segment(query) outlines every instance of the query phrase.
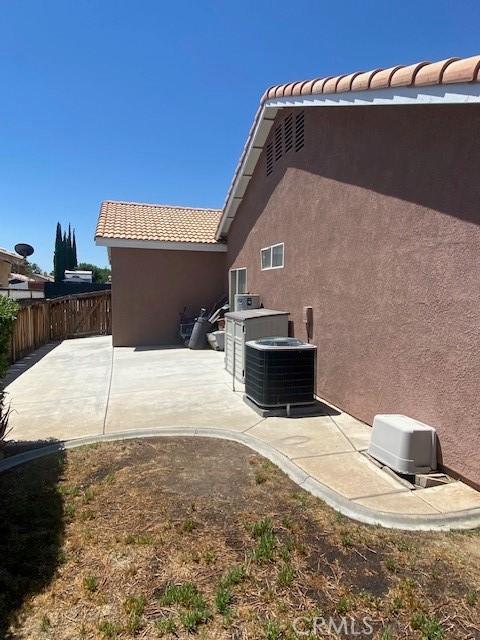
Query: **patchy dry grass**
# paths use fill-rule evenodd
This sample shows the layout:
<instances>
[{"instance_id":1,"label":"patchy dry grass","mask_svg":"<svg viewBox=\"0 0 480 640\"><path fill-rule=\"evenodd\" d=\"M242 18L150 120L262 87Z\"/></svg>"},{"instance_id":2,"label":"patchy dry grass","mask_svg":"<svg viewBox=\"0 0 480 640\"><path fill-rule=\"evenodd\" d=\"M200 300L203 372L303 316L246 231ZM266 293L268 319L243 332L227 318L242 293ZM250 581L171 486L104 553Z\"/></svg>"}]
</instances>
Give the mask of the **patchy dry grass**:
<instances>
[{"instance_id":1,"label":"patchy dry grass","mask_svg":"<svg viewBox=\"0 0 480 640\"><path fill-rule=\"evenodd\" d=\"M131 441L87 447L39 461L0 476L0 638L47 640L154 638L189 638L244 640L286 640L327 637L326 633L313 634L315 619L332 617L337 622L344 616L362 626L364 616L370 617L374 637L386 640L409 638L428 640L480 638L480 532L407 533L360 525L342 517L292 483L278 469L244 447L232 443L197 438ZM298 618L297 630L311 630L310 635L295 634L294 621ZM353 637L344 627L336 637Z\"/></svg>"}]
</instances>

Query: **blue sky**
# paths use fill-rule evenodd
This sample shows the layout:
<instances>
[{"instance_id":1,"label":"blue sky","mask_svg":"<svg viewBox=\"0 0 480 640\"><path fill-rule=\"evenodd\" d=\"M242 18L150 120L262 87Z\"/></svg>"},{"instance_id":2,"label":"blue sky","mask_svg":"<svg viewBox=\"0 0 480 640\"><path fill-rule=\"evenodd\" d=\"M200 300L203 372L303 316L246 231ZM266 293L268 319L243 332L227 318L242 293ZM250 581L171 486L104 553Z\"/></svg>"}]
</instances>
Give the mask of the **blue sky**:
<instances>
[{"instance_id":1,"label":"blue sky","mask_svg":"<svg viewBox=\"0 0 480 640\"><path fill-rule=\"evenodd\" d=\"M480 2L466 0L338 1L289 0L195 1L105 0L1 0L0 7L0 246L10 249L19 241L35 245L34 260L50 271L56 221L76 226L80 260L105 265L106 250L94 246L93 237L99 204L104 198L221 207L260 96L269 84L409 62L479 54Z\"/></svg>"}]
</instances>

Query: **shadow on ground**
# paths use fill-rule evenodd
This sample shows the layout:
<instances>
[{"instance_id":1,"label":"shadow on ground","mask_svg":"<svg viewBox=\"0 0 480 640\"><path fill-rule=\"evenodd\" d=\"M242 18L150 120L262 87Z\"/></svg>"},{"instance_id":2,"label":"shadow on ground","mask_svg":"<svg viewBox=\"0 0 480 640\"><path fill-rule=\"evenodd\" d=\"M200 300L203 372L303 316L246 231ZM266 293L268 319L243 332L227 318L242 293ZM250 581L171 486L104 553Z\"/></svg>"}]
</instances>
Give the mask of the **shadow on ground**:
<instances>
[{"instance_id":1,"label":"shadow on ground","mask_svg":"<svg viewBox=\"0 0 480 640\"><path fill-rule=\"evenodd\" d=\"M0 475L0 638L13 638L7 631L20 608L29 597L41 591L52 580L61 561L61 549L64 533L63 499L58 487L58 482L62 476L65 462L64 451L37 460ZM50 443L14 443L16 453L25 450Z\"/></svg>"},{"instance_id":2,"label":"shadow on ground","mask_svg":"<svg viewBox=\"0 0 480 640\"><path fill-rule=\"evenodd\" d=\"M2 382L3 386L6 387L13 382L30 368L40 361L44 357L47 355L61 343L59 342L52 342L39 348L16 362L11 366Z\"/></svg>"}]
</instances>

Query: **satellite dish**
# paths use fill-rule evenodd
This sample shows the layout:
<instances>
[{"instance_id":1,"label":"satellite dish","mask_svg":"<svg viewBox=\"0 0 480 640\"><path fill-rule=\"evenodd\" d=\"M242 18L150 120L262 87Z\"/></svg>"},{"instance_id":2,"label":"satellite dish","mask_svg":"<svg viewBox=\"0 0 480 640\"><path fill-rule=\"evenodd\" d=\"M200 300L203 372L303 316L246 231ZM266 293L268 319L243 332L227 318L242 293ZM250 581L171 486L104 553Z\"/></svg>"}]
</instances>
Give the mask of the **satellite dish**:
<instances>
[{"instance_id":1,"label":"satellite dish","mask_svg":"<svg viewBox=\"0 0 480 640\"><path fill-rule=\"evenodd\" d=\"M20 243L15 245L15 251L24 258L26 258L30 256L34 253L34 249L31 245L24 243Z\"/></svg>"}]
</instances>

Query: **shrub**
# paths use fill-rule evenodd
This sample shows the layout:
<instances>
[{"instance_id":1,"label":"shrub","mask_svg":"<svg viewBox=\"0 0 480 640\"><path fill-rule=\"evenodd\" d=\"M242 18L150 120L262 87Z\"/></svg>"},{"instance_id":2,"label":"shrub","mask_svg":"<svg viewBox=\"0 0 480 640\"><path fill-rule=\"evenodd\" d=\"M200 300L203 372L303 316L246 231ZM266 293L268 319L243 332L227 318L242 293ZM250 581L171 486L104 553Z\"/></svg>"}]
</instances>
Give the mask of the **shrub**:
<instances>
[{"instance_id":1,"label":"shrub","mask_svg":"<svg viewBox=\"0 0 480 640\"><path fill-rule=\"evenodd\" d=\"M3 389L0 388L0 445L8 432L8 424L9 416L11 412L10 406L6 402L6 395Z\"/></svg>"},{"instance_id":2,"label":"shrub","mask_svg":"<svg viewBox=\"0 0 480 640\"><path fill-rule=\"evenodd\" d=\"M0 380L3 378L8 368L8 360L7 356L8 352L9 342L12 332L14 323L19 309L18 303L11 299L0 295Z\"/></svg>"}]
</instances>

